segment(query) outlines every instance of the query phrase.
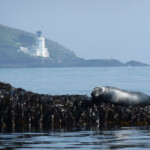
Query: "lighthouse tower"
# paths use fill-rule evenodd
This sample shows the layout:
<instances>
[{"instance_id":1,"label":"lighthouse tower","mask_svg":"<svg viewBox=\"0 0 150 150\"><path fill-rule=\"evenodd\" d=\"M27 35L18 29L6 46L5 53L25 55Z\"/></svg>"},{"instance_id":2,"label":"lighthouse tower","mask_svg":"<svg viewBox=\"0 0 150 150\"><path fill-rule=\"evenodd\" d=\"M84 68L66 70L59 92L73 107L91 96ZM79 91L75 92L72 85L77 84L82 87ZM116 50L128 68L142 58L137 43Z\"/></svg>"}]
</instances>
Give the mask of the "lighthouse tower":
<instances>
[{"instance_id":1,"label":"lighthouse tower","mask_svg":"<svg viewBox=\"0 0 150 150\"><path fill-rule=\"evenodd\" d=\"M46 38L42 37L42 32L41 31L37 31L36 34L36 44L37 54L35 55L43 57L49 57L49 54L47 48L45 48L45 39Z\"/></svg>"}]
</instances>

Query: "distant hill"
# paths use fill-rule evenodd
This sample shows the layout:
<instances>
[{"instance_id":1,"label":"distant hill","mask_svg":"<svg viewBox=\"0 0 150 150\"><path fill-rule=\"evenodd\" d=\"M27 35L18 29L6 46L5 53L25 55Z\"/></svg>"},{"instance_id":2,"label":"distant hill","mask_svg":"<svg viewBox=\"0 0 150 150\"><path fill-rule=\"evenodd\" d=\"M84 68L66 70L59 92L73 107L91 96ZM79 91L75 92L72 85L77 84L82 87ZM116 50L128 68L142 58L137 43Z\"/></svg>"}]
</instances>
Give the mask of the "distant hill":
<instances>
[{"instance_id":1,"label":"distant hill","mask_svg":"<svg viewBox=\"0 0 150 150\"><path fill-rule=\"evenodd\" d=\"M32 57L22 52L18 52L17 50L18 50L20 46L27 47L33 45L35 45L35 34L34 34L20 30L13 28L8 27L1 25L0 26L0 65L15 65L20 64L20 66L25 65L25 66L30 64L33 65L40 65L40 64L48 61L48 59L49 59L50 62L55 62L57 63L74 60L78 59L73 52L61 45L57 43L50 40L46 39L46 47L47 47L50 54L50 58L44 59L40 57Z\"/></svg>"},{"instance_id":2,"label":"distant hill","mask_svg":"<svg viewBox=\"0 0 150 150\"><path fill-rule=\"evenodd\" d=\"M18 50L20 46L27 47L34 45L35 45L35 34L30 33L25 31L9 27L2 25L0 25L0 67L76 67L80 66L81 67L94 67L115 66L130 66L128 65L138 66L142 64L137 62L128 62L125 64L119 61L114 59L110 59L108 60L106 59L86 60L82 58L78 58L74 53L74 52L65 47L58 43L48 39L46 39L46 46L48 49L50 56L50 58L45 58L37 56L31 56L20 51L18 53L17 49ZM144 65L147 65L145 64L141 63Z\"/></svg>"},{"instance_id":3,"label":"distant hill","mask_svg":"<svg viewBox=\"0 0 150 150\"><path fill-rule=\"evenodd\" d=\"M127 62L126 61L125 65L130 66L150 66L144 63L139 62L132 60Z\"/></svg>"}]
</instances>

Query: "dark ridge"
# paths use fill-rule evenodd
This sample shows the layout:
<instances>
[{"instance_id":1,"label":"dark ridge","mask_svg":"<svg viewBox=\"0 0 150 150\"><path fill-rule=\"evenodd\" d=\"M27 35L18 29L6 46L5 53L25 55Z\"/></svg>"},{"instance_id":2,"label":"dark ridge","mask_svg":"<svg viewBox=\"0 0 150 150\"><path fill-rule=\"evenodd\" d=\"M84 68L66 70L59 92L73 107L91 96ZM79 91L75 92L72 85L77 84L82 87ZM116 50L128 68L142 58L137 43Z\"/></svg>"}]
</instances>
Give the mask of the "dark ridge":
<instances>
[{"instance_id":1,"label":"dark ridge","mask_svg":"<svg viewBox=\"0 0 150 150\"><path fill-rule=\"evenodd\" d=\"M20 88L15 88L8 84L0 82L0 129L1 133L5 129L13 131L20 129L24 131L30 129L36 129L40 130L44 129L61 128L78 128L90 126L108 127L123 126L137 126L150 125L150 105L146 105L130 106L129 107L123 106L116 106L112 104L108 103L97 103L90 98L85 95L66 95L54 96L34 93L32 92L26 91Z\"/></svg>"},{"instance_id":2,"label":"dark ridge","mask_svg":"<svg viewBox=\"0 0 150 150\"><path fill-rule=\"evenodd\" d=\"M126 61L125 65L130 66L149 66L149 65L144 63L132 60L127 62Z\"/></svg>"}]
</instances>

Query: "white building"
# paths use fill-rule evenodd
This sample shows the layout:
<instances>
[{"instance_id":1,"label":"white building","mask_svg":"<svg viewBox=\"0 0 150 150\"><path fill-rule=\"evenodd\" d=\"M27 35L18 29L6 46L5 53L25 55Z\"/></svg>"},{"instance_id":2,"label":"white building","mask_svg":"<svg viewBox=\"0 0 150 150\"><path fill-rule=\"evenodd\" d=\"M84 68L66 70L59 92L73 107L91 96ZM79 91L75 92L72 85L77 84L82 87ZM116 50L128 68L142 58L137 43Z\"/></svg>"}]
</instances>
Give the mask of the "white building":
<instances>
[{"instance_id":1,"label":"white building","mask_svg":"<svg viewBox=\"0 0 150 150\"><path fill-rule=\"evenodd\" d=\"M49 57L49 54L47 48L45 48L45 39L46 38L42 37L42 32L41 31L37 31L36 34L36 48L37 52L36 55L38 56L45 57Z\"/></svg>"},{"instance_id":2,"label":"white building","mask_svg":"<svg viewBox=\"0 0 150 150\"><path fill-rule=\"evenodd\" d=\"M46 38L42 37L42 32L41 31L37 31L36 34L36 46L33 46L33 45L29 47L21 47L21 45L19 51L23 51L23 52L32 56L38 56L45 57L49 57L48 49L45 47L45 39Z\"/></svg>"}]
</instances>

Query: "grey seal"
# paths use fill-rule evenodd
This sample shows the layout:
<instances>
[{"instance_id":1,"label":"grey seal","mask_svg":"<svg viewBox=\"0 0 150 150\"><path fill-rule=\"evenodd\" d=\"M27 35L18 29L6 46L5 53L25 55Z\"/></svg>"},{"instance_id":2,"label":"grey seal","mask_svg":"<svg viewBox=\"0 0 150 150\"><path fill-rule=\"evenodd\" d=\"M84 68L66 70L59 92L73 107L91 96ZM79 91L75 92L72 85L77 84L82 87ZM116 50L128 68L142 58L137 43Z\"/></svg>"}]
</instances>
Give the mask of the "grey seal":
<instances>
[{"instance_id":1,"label":"grey seal","mask_svg":"<svg viewBox=\"0 0 150 150\"><path fill-rule=\"evenodd\" d=\"M124 105L128 106L133 105L146 104L150 104L150 96L147 95L141 92L133 92L120 89L113 87L107 86L103 86L101 87L95 87L92 92L91 95L92 95L92 99L96 101L97 102L101 102L110 103L118 105Z\"/></svg>"}]
</instances>

